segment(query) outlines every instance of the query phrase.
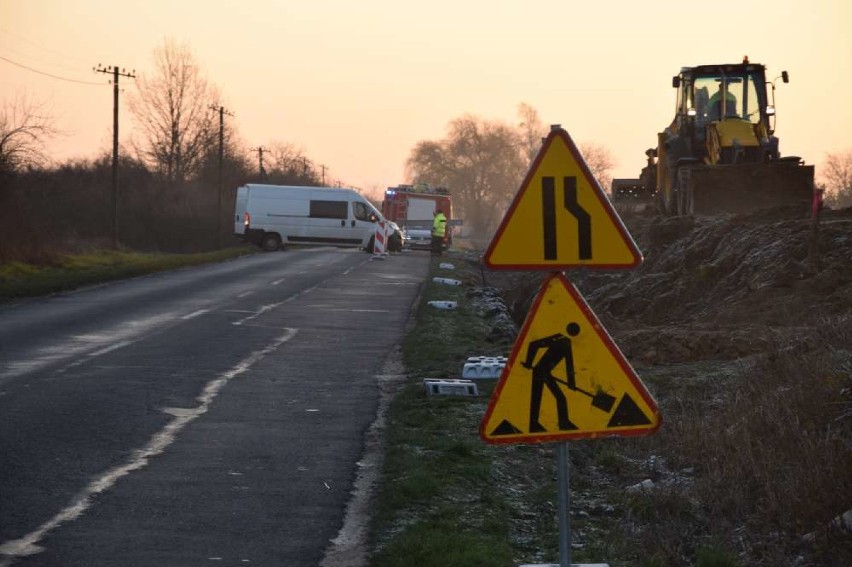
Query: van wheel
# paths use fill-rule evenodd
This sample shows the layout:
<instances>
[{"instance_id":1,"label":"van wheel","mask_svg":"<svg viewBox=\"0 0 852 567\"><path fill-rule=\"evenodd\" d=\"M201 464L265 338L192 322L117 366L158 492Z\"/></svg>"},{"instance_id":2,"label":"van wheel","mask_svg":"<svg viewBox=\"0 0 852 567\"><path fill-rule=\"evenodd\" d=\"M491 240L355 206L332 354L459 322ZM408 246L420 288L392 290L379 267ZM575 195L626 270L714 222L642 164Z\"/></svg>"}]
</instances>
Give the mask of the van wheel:
<instances>
[{"instance_id":1,"label":"van wheel","mask_svg":"<svg viewBox=\"0 0 852 567\"><path fill-rule=\"evenodd\" d=\"M364 250L367 253L372 254L374 251L374 247L375 237L371 236L367 246Z\"/></svg>"},{"instance_id":2,"label":"van wheel","mask_svg":"<svg viewBox=\"0 0 852 567\"><path fill-rule=\"evenodd\" d=\"M281 239L279 235L275 233L266 233L263 237L261 243L261 247L264 251L271 252L279 250L281 246Z\"/></svg>"},{"instance_id":3,"label":"van wheel","mask_svg":"<svg viewBox=\"0 0 852 567\"><path fill-rule=\"evenodd\" d=\"M402 238L397 234L392 234L388 239L388 252L400 252L402 249Z\"/></svg>"}]
</instances>

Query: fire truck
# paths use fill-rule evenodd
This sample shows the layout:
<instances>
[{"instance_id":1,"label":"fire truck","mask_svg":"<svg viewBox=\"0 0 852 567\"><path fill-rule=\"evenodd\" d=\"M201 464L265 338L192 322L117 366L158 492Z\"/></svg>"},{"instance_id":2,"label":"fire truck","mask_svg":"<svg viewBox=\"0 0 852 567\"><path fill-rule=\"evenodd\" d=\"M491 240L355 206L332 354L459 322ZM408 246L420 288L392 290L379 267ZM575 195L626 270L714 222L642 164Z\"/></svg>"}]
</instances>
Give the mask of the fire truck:
<instances>
[{"instance_id":1,"label":"fire truck","mask_svg":"<svg viewBox=\"0 0 852 567\"><path fill-rule=\"evenodd\" d=\"M431 249L431 230L433 218L435 212L439 207L447 218L447 226L444 245L445 249L452 244L452 231L454 224L452 217L452 200L449 191L444 188L430 186L426 184L402 185L386 188L384 199L382 203L382 214L389 220L396 222L403 230L407 246L413 249Z\"/></svg>"}]
</instances>

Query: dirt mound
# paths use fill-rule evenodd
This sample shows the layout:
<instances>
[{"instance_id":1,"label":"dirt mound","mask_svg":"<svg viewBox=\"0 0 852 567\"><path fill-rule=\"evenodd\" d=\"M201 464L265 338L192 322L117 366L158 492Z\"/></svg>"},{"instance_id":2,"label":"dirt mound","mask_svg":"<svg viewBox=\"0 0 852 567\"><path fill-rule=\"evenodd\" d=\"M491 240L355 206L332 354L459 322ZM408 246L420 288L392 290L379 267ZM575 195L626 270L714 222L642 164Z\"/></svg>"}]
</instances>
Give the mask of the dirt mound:
<instances>
[{"instance_id":1,"label":"dirt mound","mask_svg":"<svg viewBox=\"0 0 852 567\"><path fill-rule=\"evenodd\" d=\"M797 218L787 209L774 209L746 215L666 219L634 217L624 221L645 258L636 270L613 272L575 269L568 273L627 356L638 361L675 362L708 359L720 360L738 358L765 350L767 344L807 335L820 322L852 311L852 209L825 212L816 230L810 218ZM490 285L499 286L517 318L522 319L541 282L542 273L490 272L485 275Z\"/></svg>"},{"instance_id":2,"label":"dirt mound","mask_svg":"<svg viewBox=\"0 0 852 567\"><path fill-rule=\"evenodd\" d=\"M568 274L659 403L664 425L652 438L607 445L589 444L571 452L577 474L571 479L584 488L572 501L583 510L576 515L575 541L593 542L596 527L606 533L608 544L623 537L625 564L639 564L638 557L659 557L659 564L684 564L709 542L738 561L723 564L764 565L850 565L850 534L836 530L837 518L852 512L847 479L850 468L850 369L852 365L852 209L825 213L818 226L781 208L747 215L667 219L633 216L624 220L645 258L637 269L624 271L570 270ZM547 273L483 271L486 284L497 287L520 323ZM611 505L612 523L595 512L601 502ZM654 510L645 522L641 510Z\"/></svg>"}]
</instances>

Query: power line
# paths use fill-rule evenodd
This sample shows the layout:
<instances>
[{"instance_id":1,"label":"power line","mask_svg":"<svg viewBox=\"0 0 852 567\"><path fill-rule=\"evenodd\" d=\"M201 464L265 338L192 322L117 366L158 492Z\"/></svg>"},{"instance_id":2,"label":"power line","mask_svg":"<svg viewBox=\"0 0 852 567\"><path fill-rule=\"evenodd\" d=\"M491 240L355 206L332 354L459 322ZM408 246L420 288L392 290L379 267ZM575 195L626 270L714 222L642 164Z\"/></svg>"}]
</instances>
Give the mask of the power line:
<instances>
[{"instance_id":1,"label":"power line","mask_svg":"<svg viewBox=\"0 0 852 567\"><path fill-rule=\"evenodd\" d=\"M79 65L68 66L64 66L54 63L52 59L46 59L31 55L23 51L16 49L16 47L2 44L4 37L0 36L0 53L7 57L11 58L24 64L33 66L39 69L50 69L50 72L62 75L73 75L79 67Z\"/></svg>"},{"instance_id":2,"label":"power line","mask_svg":"<svg viewBox=\"0 0 852 567\"><path fill-rule=\"evenodd\" d=\"M73 56L71 51L60 52L39 45L10 30L4 29L0 23L0 54L18 63L32 68L43 73L48 73L65 78L76 78L81 58ZM74 63L68 62L75 59Z\"/></svg>"},{"instance_id":3,"label":"power line","mask_svg":"<svg viewBox=\"0 0 852 567\"><path fill-rule=\"evenodd\" d=\"M81 63L86 61L85 58L73 55L70 51L62 51L42 45L4 26L0 25L0 32L1 32L10 36L14 36L20 40L34 47L43 52L49 53L51 57L58 57L70 62L72 60L76 63ZM1 35L0 39L4 39ZM7 39L14 39L10 37Z\"/></svg>"},{"instance_id":4,"label":"power line","mask_svg":"<svg viewBox=\"0 0 852 567\"><path fill-rule=\"evenodd\" d=\"M39 74L59 80L88 85L95 85L102 86L104 83L77 80L59 76L32 68L2 56L0 56L0 59L17 66Z\"/></svg>"}]
</instances>

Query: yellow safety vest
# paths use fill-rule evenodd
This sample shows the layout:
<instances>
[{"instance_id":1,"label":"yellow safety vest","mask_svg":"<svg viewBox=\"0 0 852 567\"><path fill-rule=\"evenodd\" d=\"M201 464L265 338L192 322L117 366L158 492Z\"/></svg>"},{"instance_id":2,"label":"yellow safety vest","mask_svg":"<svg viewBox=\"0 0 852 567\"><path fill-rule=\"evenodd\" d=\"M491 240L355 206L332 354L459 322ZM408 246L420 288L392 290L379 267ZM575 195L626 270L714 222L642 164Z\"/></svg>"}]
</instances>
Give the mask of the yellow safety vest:
<instances>
[{"instance_id":1,"label":"yellow safety vest","mask_svg":"<svg viewBox=\"0 0 852 567\"><path fill-rule=\"evenodd\" d=\"M435 236L442 237L445 235L446 225L447 219L443 213L439 213L435 215L433 221L432 234Z\"/></svg>"}]
</instances>

